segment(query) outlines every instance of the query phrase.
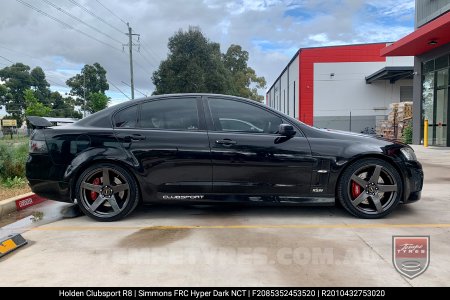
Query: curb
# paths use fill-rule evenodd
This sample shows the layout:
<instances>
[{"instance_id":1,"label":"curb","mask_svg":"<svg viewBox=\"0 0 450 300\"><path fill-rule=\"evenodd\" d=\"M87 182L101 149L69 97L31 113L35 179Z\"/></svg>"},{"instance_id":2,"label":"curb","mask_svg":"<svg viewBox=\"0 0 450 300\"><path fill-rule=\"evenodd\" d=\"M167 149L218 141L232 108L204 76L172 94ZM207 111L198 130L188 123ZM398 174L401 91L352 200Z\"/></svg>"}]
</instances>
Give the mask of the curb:
<instances>
[{"instance_id":1,"label":"curb","mask_svg":"<svg viewBox=\"0 0 450 300\"><path fill-rule=\"evenodd\" d=\"M47 199L41 197L33 193L27 193L15 197L0 201L0 218L13 212L22 210L24 209L46 201Z\"/></svg>"}]
</instances>

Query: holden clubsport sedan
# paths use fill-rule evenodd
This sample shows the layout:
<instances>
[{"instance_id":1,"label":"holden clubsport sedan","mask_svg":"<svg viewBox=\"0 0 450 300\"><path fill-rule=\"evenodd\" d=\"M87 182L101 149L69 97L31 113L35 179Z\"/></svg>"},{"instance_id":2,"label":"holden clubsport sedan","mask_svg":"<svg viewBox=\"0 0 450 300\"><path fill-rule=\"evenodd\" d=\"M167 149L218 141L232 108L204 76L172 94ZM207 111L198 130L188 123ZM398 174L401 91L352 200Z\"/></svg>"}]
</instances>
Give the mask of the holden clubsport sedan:
<instances>
[{"instance_id":1,"label":"holden clubsport sedan","mask_svg":"<svg viewBox=\"0 0 450 300\"><path fill-rule=\"evenodd\" d=\"M352 215L363 218L380 218L389 214L401 203L409 203L420 199L423 182L423 172L412 148L407 145L360 134L322 129L312 127L257 102L237 97L211 94L176 94L158 96L124 102L91 115L73 124L55 127L41 117L27 117L34 129L30 141L30 152L26 166L26 174L32 191L40 196L57 201L76 202L85 214L99 221L115 221L127 216L141 203L244 203L282 205L334 205L337 201Z\"/></svg>"}]
</instances>

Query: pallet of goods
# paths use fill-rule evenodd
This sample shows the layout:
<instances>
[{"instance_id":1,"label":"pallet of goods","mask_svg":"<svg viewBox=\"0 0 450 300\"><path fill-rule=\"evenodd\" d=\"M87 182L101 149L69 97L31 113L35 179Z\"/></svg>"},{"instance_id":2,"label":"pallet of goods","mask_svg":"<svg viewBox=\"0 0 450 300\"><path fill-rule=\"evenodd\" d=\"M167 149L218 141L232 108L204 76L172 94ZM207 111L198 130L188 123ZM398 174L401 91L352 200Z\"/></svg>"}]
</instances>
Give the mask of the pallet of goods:
<instances>
[{"instance_id":1,"label":"pallet of goods","mask_svg":"<svg viewBox=\"0 0 450 300\"><path fill-rule=\"evenodd\" d=\"M402 102L398 103L394 103L390 104L390 111L388 115L386 120L379 121L376 128L377 135L388 139L395 140L402 140L404 128L411 125L412 117L412 102Z\"/></svg>"}]
</instances>

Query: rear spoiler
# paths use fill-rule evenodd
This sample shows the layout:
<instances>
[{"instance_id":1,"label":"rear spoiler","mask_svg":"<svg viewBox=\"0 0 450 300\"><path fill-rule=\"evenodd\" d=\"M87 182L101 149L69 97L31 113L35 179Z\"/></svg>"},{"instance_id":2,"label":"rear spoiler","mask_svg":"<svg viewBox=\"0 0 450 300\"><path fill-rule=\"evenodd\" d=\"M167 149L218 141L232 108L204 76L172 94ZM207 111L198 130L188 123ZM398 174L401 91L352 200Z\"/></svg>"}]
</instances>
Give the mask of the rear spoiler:
<instances>
[{"instance_id":1,"label":"rear spoiler","mask_svg":"<svg viewBox=\"0 0 450 300\"><path fill-rule=\"evenodd\" d=\"M40 129L50 127L54 125L43 117L33 116L28 116L27 119L31 125L33 129Z\"/></svg>"}]
</instances>

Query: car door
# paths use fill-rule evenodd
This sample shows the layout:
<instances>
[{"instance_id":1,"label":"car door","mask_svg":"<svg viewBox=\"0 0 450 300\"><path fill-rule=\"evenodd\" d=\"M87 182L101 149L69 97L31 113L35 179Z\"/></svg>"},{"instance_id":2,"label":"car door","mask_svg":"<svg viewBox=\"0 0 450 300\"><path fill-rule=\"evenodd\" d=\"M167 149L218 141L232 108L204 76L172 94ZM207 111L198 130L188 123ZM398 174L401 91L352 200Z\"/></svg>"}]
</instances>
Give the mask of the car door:
<instances>
[{"instance_id":1,"label":"car door","mask_svg":"<svg viewBox=\"0 0 450 300\"><path fill-rule=\"evenodd\" d=\"M311 172L313 163L309 143L299 130L294 137L288 138L277 135L279 125L288 122L279 115L251 102L232 98L220 97L209 97L205 102L205 111L207 111L207 119L213 166L213 192L219 194L225 193L234 194L256 195L303 196L309 193L311 180Z\"/></svg>"},{"instance_id":2,"label":"car door","mask_svg":"<svg viewBox=\"0 0 450 300\"><path fill-rule=\"evenodd\" d=\"M180 197L180 195L202 195L212 191L212 168L209 143L200 101L199 97L179 96L181 97L158 98L149 100L141 103L137 106L130 107L118 113L115 117L115 134L125 148L139 164L140 171L145 179L146 194L154 194L159 199L169 200L194 199L187 197ZM137 114L139 116L136 124L123 121Z\"/></svg>"}]
</instances>

